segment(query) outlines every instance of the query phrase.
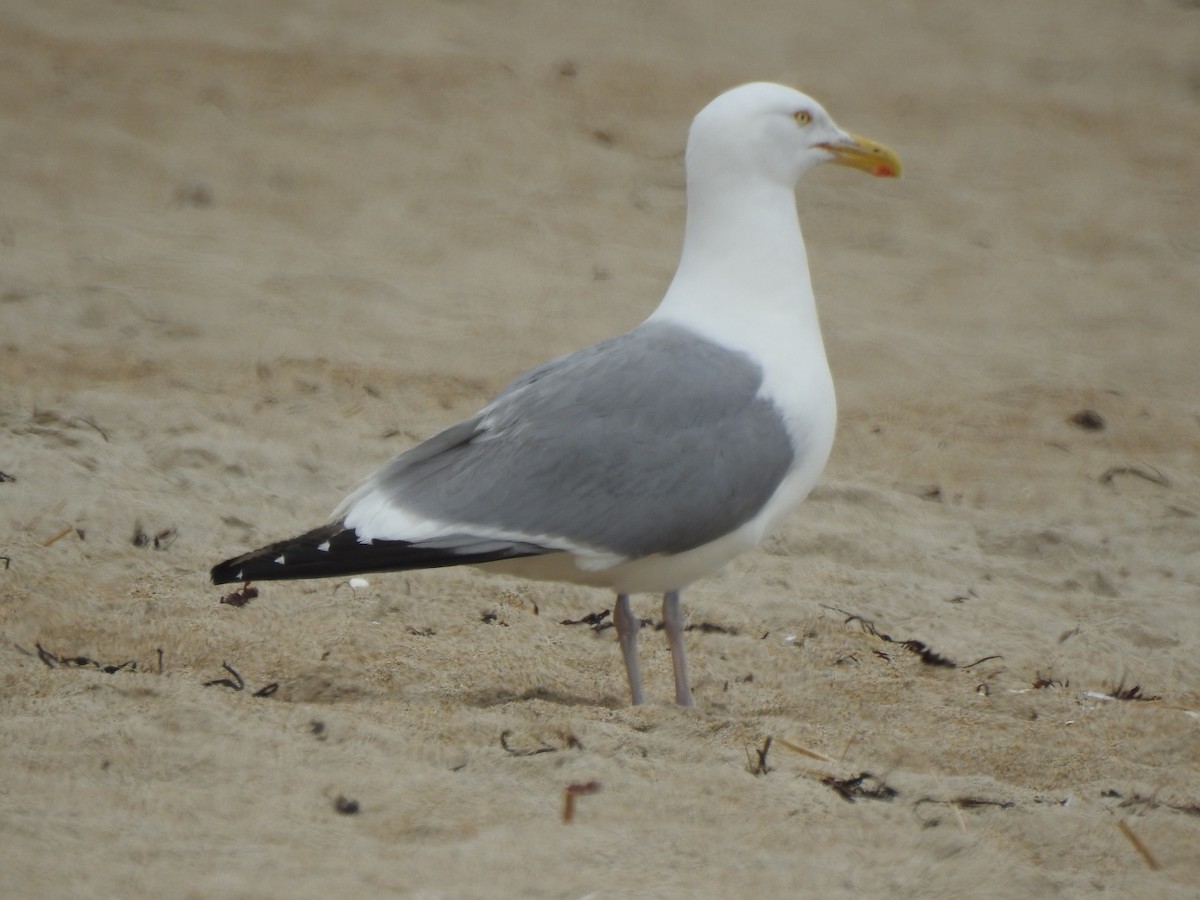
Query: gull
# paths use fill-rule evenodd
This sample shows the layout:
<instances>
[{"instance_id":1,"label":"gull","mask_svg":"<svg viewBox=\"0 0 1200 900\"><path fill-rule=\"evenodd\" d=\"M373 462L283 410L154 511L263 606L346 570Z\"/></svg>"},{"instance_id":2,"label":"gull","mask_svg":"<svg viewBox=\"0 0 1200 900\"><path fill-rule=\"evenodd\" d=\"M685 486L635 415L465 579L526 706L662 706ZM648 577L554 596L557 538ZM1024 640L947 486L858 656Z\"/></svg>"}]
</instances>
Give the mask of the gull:
<instances>
[{"instance_id":1,"label":"gull","mask_svg":"<svg viewBox=\"0 0 1200 900\"><path fill-rule=\"evenodd\" d=\"M680 591L757 545L810 493L829 458L837 420L834 388L823 344L796 204L796 184L808 170L827 162L890 178L900 174L900 162L890 148L840 129L819 102L779 84L750 83L720 94L695 117L686 142L687 212L680 264L661 302L644 322L625 333L531 369L514 380L480 411L393 458L340 503L328 524L219 563L211 570L214 583L317 578L456 565L612 589L616 595L613 618L634 705L644 702L636 645L640 622L630 609L631 593L663 594L662 615L672 661L676 704L695 706L688 679Z\"/></svg>"}]
</instances>

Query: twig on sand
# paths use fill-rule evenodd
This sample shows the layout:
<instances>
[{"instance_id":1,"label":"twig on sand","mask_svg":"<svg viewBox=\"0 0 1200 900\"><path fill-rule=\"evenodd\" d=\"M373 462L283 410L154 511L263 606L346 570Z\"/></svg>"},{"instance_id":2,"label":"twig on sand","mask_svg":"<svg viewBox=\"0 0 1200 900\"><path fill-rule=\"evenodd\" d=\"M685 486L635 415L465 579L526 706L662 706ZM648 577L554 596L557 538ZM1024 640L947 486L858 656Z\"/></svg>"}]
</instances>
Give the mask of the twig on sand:
<instances>
[{"instance_id":1,"label":"twig on sand","mask_svg":"<svg viewBox=\"0 0 1200 900\"><path fill-rule=\"evenodd\" d=\"M233 680L227 678L223 679L216 679L204 683L203 686L224 686L240 692L244 689L245 683L241 675L226 662L223 661L222 667L233 676Z\"/></svg>"},{"instance_id":2,"label":"twig on sand","mask_svg":"<svg viewBox=\"0 0 1200 900\"><path fill-rule=\"evenodd\" d=\"M74 527L70 525L67 525L53 535L43 540L42 545L44 547L48 547L55 543L70 533L71 533Z\"/></svg>"},{"instance_id":3,"label":"twig on sand","mask_svg":"<svg viewBox=\"0 0 1200 900\"><path fill-rule=\"evenodd\" d=\"M767 756L773 740L772 736L767 735L761 748L754 748L755 757L751 757L749 749L747 750L748 770L751 774L756 776L768 774L771 770L767 762Z\"/></svg>"},{"instance_id":4,"label":"twig on sand","mask_svg":"<svg viewBox=\"0 0 1200 900\"><path fill-rule=\"evenodd\" d=\"M104 664L90 657L82 655L68 656L60 656L47 650L39 643L35 643L36 655L48 668L69 667L81 668L86 667L91 667L107 674L112 674L124 670L137 671L137 663L134 659L118 664ZM13 644L17 650L29 656L35 655L17 644Z\"/></svg>"},{"instance_id":5,"label":"twig on sand","mask_svg":"<svg viewBox=\"0 0 1200 900\"><path fill-rule=\"evenodd\" d=\"M801 745L786 738L777 738L778 743L783 747L793 752L821 762L832 763L836 761L834 759L824 754Z\"/></svg>"},{"instance_id":6,"label":"twig on sand","mask_svg":"<svg viewBox=\"0 0 1200 900\"><path fill-rule=\"evenodd\" d=\"M1001 658L997 655L984 657L966 666L961 666L956 662L933 650L924 642L914 639L903 640L897 639L880 630L873 621L863 616L824 604L821 605L825 608L845 616L845 625L856 621L863 631L888 643L899 645L917 655L924 664L936 667L957 668L969 668L987 660Z\"/></svg>"},{"instance_id":7,"label":"twig on sand","mask_svg":"<svg viewBox=\"0 0 1200 900\"><path fill-rule=\"evenodd\" d=\"M1143 857L1149 867L1153 870L1158 870L1161 866L1156 858L1147 846L1125 821L1123 818L1117 821L1118 827L1137 852Z\"/></svg>"},{"instance_id":8,"label":"twig on sand","mask_svg":"<svg viewBox=\"0 0 1200 900\"><path fill-rule=\"evenodd\" d=\"M1115 477L1121 475L1127 475L1139 477L1150 482L1167 488L1170 483L1166 476L1156 468L1148 466L1144 468L1136 466L1113 466L1106 470L1099 478L1102 484L1112 484Z\"/></svg>"},{"instance_id":9,"label":"twig on sand","mask_svg":"<svg viewBox=\"0 0 1200 900\"><path fill-rule=\"evenodd\" d=\"M575 797L596 794L601 788L601 782L593 780L582 783L574 783L567 786L564 792L564 801L562 813L562 820L565 825L573 821L575 810Z\"/></svg>"},{"instance_id":10,"label":"twig on sand","mask_svg":"<svg viewBox=\"0 0 1200 900\"><path fill-rule=\"evenodd\" d=\"M513 734L512 730L507 729L501 732L499 740L503 749L511 755L521 757L538 755L544 753L557 752L557 748L551 746L542 742L540 747L529 749L524 749L511 746L508 742L508 738Z\"/></svg>"},{"instance_id":11,"label":"twig on sand","mask_svg":"<svg viewBox=\"0 0 1200 900\"><path fill-rule=\"evenodd\" d=\"M844 779L831 776L827 776L820 779L822 783L831 788L848 802L855 803L859 798L890 801L898 795L899 791L887 784L881 779L868 772L862 772L857 775Z\"/></svg>"}]
</instances>

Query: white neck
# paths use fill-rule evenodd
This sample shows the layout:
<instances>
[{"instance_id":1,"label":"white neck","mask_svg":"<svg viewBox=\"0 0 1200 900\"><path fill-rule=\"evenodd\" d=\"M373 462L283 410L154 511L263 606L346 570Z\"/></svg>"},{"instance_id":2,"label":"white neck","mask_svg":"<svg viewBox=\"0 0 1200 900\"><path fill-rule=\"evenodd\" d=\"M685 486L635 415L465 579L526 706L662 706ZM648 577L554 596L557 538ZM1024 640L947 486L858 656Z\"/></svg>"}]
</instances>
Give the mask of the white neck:
<instances>
[{"instance_id":1,"label":"white neck","mask_svg":"<svg viewBox=\"0 0 1200 900\"><path fill-rule=\"evenodd\" d=\"M822 364L824 358L804 244L801 236L793 190L774 182L715 177L689 178L688 207L682 256L676 275L650 321L674 321L699 332L718 343L747 352L762 360L772 360L786 345L792 354L819 354Z\"/></svg>"}]
</instances>

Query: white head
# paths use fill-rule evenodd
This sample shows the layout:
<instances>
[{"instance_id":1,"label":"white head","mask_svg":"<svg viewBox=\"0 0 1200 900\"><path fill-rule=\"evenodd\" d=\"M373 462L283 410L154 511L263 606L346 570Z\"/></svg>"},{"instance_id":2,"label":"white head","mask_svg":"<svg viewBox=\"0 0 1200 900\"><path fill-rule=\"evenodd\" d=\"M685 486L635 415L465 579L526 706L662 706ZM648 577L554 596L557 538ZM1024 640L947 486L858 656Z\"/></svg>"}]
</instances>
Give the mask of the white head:
<instances>
[{"instance_id":1,"label":"white head","mask_svg":"<svg viewBox=\"0 0 1200 900\"><path fill-rule=\"evenodd\" d=\"M687 144L687 167L690 180L762 179L792 188L804 173L821 162L832 162L867 171L876 176L899 176L900 160L886 147L840 129L820 104L799 91L775 83L749 83L725 92L708 104L694 119Z\"/></svg>"}]
</instances>

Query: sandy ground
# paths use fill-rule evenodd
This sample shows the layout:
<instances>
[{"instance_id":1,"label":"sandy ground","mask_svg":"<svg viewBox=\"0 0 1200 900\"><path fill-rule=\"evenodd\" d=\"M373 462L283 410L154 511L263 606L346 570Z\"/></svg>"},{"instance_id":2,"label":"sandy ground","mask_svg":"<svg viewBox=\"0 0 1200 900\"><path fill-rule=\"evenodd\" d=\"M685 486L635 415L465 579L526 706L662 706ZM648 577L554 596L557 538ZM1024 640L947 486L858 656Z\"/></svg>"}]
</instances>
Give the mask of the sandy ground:
<instances>
[{"instance_id":1,"label":"sandy ground","mask_svg":"<svg viewBox=\"0 0 1200 900\"><path fill-rule=\"evenodd\" d=\"M0 10L0 464L0 760L0 895L29 897L648 896L1194 897L1200 878L1200 218L1200 11L1193 2L750 2L561 3L27 2ZM221 604L205 573L214 561L322 521L340 497L387 457L474 409L521 369L637 324L655 305L676 263L683 210L681 151L690 117L721 89L759 78L793 83L820 98L843 126L891 144L907 162L906 178L889 183L831 167L811 174L798 196L843 415L833 460L813 498L764 547L686 593L693 681L700 711L673 709L663 636L642 632L648 706L630 710L613 632L559 624L611 606L606 593L453 571L375 576L365 590L331 582L267 585L245 609ZM565 788L599 781L563 824ZM905 641L918 641L958 666L930 665ZM1084 409L1102 416L1102 430L1071 421ZM767 773L750 771L768 737Z\"/></svg>"}]
</instances>

